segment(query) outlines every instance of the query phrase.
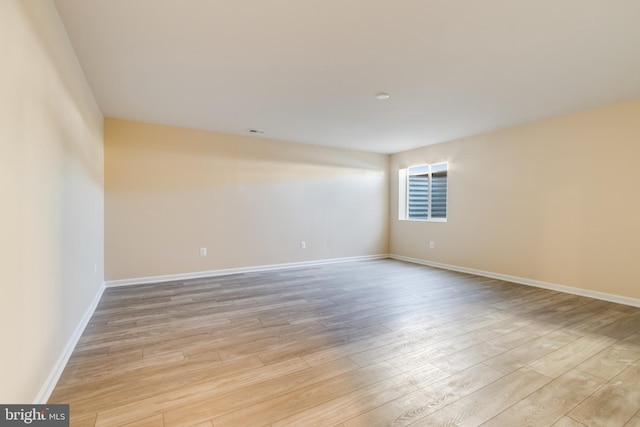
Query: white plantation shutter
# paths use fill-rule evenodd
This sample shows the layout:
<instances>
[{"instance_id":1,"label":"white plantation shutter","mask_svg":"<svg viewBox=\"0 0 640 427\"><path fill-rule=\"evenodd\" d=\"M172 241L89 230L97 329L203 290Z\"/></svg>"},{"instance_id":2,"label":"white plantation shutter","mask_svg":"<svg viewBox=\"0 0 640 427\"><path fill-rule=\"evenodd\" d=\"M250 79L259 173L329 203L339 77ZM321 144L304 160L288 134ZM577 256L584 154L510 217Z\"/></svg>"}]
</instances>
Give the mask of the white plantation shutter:
<instances>
[{"instance_id":1,"label":"white plantation shutter","mask_svg":"<svg viewBox=\"0 0 640 427\"><path fill-rule=\"evenodd\" d=\"M418 166L409 169L408 180L408 219L428 219L429 203L429 169L428 164L424 166Z\"/></svg>"},{"instance_id":2,"label":"white plantation shutter","mask_svg":"<svg viewBox=\"0 0 640 427\"><path fill-rule=\"evenodd\" d=\"M431 165L431 207L430 218L446 219L447 215L447 164Z\"/></svg>"},{"instance_id":3,"label":"white plantation shutter","mask_svg":"<svg viewBox=\"0 0 640 427\"><path fill-rule=\"evenodd\" d=\"M447 215L447 172L448 166L445 162L441 164L416 166L408 168L407 181L407 219L421 219L425 220L434 219L446 219Z\"/></svg>"}]
</instances>

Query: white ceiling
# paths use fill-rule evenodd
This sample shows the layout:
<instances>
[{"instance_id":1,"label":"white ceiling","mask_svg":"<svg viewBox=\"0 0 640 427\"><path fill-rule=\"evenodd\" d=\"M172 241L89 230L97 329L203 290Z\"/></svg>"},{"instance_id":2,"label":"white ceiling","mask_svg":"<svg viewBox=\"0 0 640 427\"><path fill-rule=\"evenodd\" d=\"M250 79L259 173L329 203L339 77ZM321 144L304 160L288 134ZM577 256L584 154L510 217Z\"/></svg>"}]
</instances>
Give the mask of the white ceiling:
<instances>
[{"instance_id":1,"label":"white ceiling","mask_svg":"<svg viewBox=\"0 0 640 427\"><path fill-rule=\"evenodd\" d=\"M625 100L640 97L640 0L140 0L54 0L90 85L105 116L246 135L248 129L264 130L262 137L385 153L392 153ZM374 98L377 92L389 92L390 98L384 102Z\"/></svg>"}]
</instances>

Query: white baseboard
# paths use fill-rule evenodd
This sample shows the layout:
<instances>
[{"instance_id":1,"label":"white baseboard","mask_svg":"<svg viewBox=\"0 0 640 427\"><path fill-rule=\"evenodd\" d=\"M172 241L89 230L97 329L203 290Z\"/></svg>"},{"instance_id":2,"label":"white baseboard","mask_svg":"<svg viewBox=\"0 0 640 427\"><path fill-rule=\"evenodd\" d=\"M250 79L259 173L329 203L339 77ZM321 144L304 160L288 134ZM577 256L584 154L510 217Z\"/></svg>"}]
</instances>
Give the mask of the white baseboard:
<instances>
[{"instance_id":1,"label":"white baseboard","mask_svg":"<svg viewBox=\"0 0 640 427\"><path fill-rule=\"evenodd\" d=\"M390 258L422 265L502 280L510 282L582 296L635 307L640 307L640 299L567 286L520 277L435 262L392 254L381 254L377 255L339 258L311 261L291 263L214 270L180 274L143 277L109 281L105 282L105 287L114 287L167 282L225 275L304 267L344 262Z\"/></svg>"},{"instance_id":2,"label":"white baseboard","mask_svg":"<svg viewBox=\"0 0 640 427\"><path fill-rule=\"evenodd\" d=\"M103 282L100 287L91 304L85 313L58 359L45 382L34 400L33 404L46 404L57 383L61 376L74 349L91 318L105 290L105 283Z\"/></svg>"},{"instance_id":3,"label":"white baseboard","mask_svg":"<svg viewBox=\"0 0 640 427\"><path fill-rule=\"evenodd\" d=\"M623 296L567 286L514 276L457 266L391 254L390 258L399 260L428 266L486 277L492 278L525 285L552 290L560 292L582 296L635 307L640 307L640 299Z\"/></svg>"},{"instance_id":4,"label":"white baseboard","mask_svg":"<svg viewBox=\"0 0 640 427\"><path fill-rule=\"evenodd\" d=\"M218 276L234 274L255 272L314 266L337 263L389 258L389 254L381 254L377 255L338 258L310 261L290 263L224 269L179 274L143 277L106 281L106 287L115 287L135 285L168 282Z\"/></svg>"}]
</instances>

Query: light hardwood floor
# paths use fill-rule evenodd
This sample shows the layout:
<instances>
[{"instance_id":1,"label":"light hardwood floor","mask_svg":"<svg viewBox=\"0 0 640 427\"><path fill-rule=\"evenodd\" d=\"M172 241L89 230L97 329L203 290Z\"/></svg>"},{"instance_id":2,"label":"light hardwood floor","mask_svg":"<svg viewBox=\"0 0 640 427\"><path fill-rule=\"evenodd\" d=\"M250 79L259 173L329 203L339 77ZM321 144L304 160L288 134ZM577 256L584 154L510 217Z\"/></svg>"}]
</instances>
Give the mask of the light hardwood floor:
<instances>
[{"instance_id":1,"label":"light hardwood floor","mask_svg":"<svg viewBox=\"0 0 640 427\"><path fill-rule=\"evenodd\" d=\"M391 260L372 260L157 284L107 289L49 401L71 404L71 426L339 426L343 427L398 426L640 426L640 309L576 296Z\"/></svg>"}]
</instances>

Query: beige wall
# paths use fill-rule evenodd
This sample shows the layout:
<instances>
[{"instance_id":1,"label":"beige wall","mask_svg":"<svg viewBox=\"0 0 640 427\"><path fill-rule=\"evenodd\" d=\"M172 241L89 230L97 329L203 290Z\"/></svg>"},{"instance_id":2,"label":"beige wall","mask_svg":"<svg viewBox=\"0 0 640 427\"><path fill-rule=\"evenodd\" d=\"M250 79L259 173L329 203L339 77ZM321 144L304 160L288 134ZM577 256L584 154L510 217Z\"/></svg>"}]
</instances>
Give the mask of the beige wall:
<instances>
[{"instance_id":1,"label":"beige wall","mask_svg":"<svg viewBox=\"0 0 640 427\"><path fill-rule=\"evenodd\" d=\"M391 159L391 206L390 249L393 254L430 261L640 299L640 271L637 267L640 245L640 100L629 102L393 155ZM398 166L449 161L449 217L446 223L398 221ZM428 243L435 240L435 249L429 249Z\"/></svg>"},{"instance_id":2,"label":"beige wall","mask_svg":"<svg viewBox=\"0 0 640 427\"><path fill-rule=\"evenodd\" d=\"M368 153L156 125L107 118L105 126L105 252L107 280L127 279L358 256L385 254L388 250L388 156ZM208 255L201 258L198 250L207 247ZM307 249L300 249L300 241L306 241Z\"/></svg>"},{"instance_id":3,"label":"beige wall","mask_svg":"<svg viewBox=\"0 0 640 427\"><path fill-rule=\"evenodd\" d=\"M0 70L0 263L0 284L1 288L0 307L0 403L29 403L36 400L103 282L103 226L102 116L92 96L53 4L47 0L1 0L0 5L0 51L2 56Z\"/></svg>"}]
</instances>

